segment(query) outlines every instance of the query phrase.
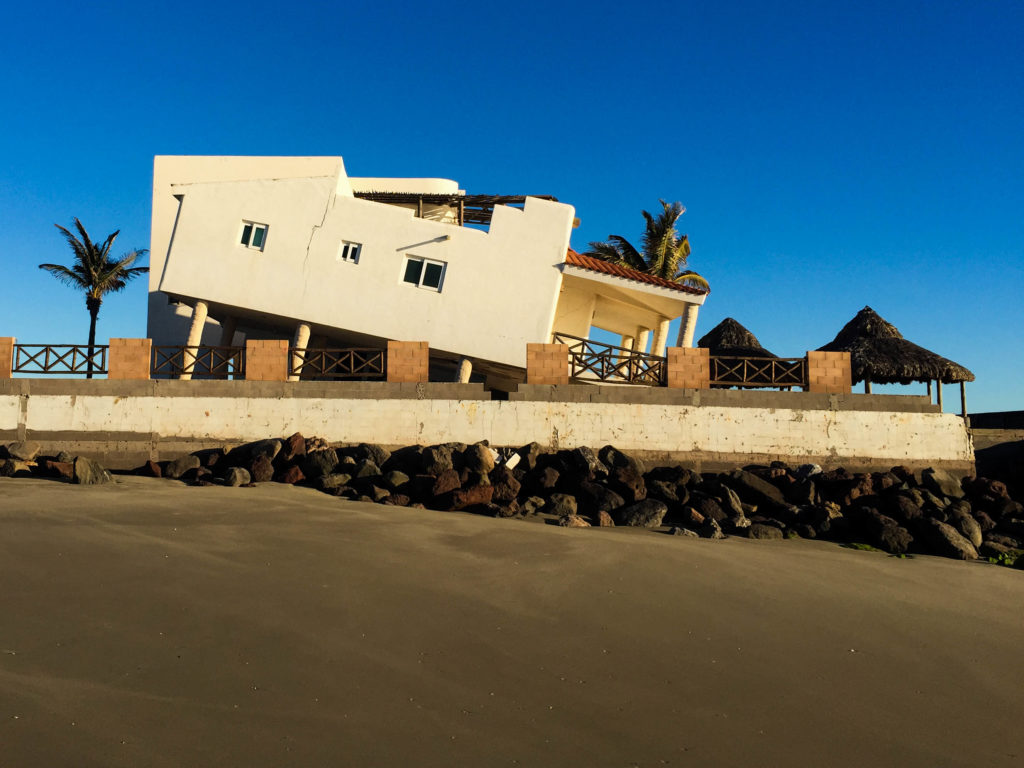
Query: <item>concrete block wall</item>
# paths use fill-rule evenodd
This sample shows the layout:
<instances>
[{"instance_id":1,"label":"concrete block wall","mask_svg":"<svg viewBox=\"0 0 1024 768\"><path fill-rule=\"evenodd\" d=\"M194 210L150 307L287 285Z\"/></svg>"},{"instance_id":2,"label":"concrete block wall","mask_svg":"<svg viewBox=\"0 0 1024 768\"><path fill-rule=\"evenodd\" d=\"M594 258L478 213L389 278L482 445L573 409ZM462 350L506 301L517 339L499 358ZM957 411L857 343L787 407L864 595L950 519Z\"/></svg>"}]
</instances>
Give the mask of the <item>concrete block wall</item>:
<instances>
[{"instance_id":1,"label":"concrete block wall","mask_svg":"<svg viewBox=\"0 0 1024 768\"><path fill-rule=\"evenodd\" d=\"M13 359L14 353L15 337L0 337L0 379L8 379L12 377Z\"/></svg>"},{"instance_id":2,"label":"concrete block wall","mask_svg":"<svg viewBox=\"0 0 1024 768\"><path fill-rule=\"evenodd\" d=\"M852 391L852 372L851 357L849 352L834 352L808 351L807 356L808 391L814 393L825 393L848 394Z\"/></svg>"},{"instance_id":3,"label":"concrete block wall","mask_svg":"<svg viewBox=\"0 0 1024 768\"><path fill-rule=\"evenodd\" d=\"M289 341L285 339L279 340L261 340L251 339L246 341L245 379L249 381L286 381L288 377L288 357Z\"/></svg>"},{"instance_id":4,"label":"concrete block wall","mask_svg":"<svg viewBox=\"0 0 1024 768\"><path fill-rule=\"evenodd\" d=\"M710 389L710 351L705 348L670 347L667 351L667 387L675 388Z\"/></svg>"},{"instance_id":5,"label":"concrete block wall","mask_svg":"<svg viewBox=\"0 0 1024 768\"><path fill-rule=\"evenodd\" d=\"M110 338L108 352L108 379L121 380L146 380L150 378L151 366L152 344L151 340L147 338L136 339L130 338Z\"/></svg>"},{"instance_id":6,"label":"concrete block wall","mask_svg":"<svg viewBox=\"0 0 1024 768\"><path fill-rule=\"evenodd\" d=\"M429 353L429 342L422 341L414 342L389 340L387 351L387 381L397 383L422 383L428 381Z\"/></svg>"},{"instance_id":7,"label":"concrete block wall","mask_svg":"<svg viewBox=\"0 0 1024 768\"><path fill-rule=\"evenodd\" d=\"M526 383L532 385L567 385L569 381L569 370L568 345L558 344L527 343L527 368Z\"/></svg>"}]
</instances>

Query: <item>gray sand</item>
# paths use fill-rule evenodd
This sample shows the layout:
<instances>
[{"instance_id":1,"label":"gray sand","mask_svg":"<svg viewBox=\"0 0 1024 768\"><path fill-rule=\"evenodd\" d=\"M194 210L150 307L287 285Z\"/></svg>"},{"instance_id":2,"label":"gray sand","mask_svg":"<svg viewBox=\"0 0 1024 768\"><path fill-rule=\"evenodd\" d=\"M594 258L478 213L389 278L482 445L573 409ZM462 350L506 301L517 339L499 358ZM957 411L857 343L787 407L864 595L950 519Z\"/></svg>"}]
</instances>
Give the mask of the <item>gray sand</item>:
<instances>
[{"instance_id":1,"label":"gray sand","mask_svg":"<svg viewBox=\"0 0 1024 768\"><path fill-rule=\"evenodd\" d=\"M172 481L127 478L115 487L79 487L35 480L0 480L0 766L23 766L1018 766L1024 758L1024 572L924 557L904 560L813 542L703 541L630 530L561 529L536 523L343 502L307 489L268 484L255 489L189 488Z\"/></svg>"}]
</instances>

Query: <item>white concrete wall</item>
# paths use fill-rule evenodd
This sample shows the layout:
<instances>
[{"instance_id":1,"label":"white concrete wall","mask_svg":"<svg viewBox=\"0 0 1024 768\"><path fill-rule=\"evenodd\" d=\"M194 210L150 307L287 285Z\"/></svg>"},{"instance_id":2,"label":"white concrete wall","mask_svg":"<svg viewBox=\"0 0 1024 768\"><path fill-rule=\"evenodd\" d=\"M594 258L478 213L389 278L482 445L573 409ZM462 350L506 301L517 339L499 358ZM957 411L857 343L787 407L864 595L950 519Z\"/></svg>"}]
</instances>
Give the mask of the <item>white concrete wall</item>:
<instances>
[{"instance_id":1,"label":"white concrete wall","mask_svg":"<svg viewBox=\"0 0 1024 768\"><path fill-rule=\"evenodd\" d=\"M824 457L836 464L852 458L869 458L881 466L927 463L969 465L974 462L970 438L962 420L954 414L842 410L796 410L773 408L507 401L193 397L177 397L33 394L0 396L0 431L94 435L135 433L168 437L236 442L301 432L339 442L404 445L488 439L494 445L521 445L533 440L550 447L599 446L610 443L624 450L711 457L725 455L789 458Z\"/></svg>"},{"instance_id":2,"label":"white concrete wall","mask_svg":"<svg viewBox=\"0 0 1024 768\"><path fill-rule=\"evenodd\" d=\"M361 200L344 193L329 177L182 184L172 189L183 197L173 238L159 284L162 292L384 338L428 341L433 349L524 367L526 342L546 341L550 334L561 280L559 268L568 246L574 212L573 207L530 197L522 210L498 205L488 232L420 219L404 208ZM441 292L411 286L402 280L407 255L437 260L447 263ZM239 244L242 220L268 224L266 245L262 252ZM355 241L363 245L358 265L337 260L340 242Z\"/></svg>"},{"instance_id":3,"label":"white concrete wall","mask_svg":"<svg viewBox=\"0 0 1024 768\"><path fill-rule=\"evenodd\" d=\"M157 344L181 344L188 329L190 309L169 305L166 296L158 291L175 223L178 204L171 185L186 182L200 182L319 177L338 178L345 168L341 157L260 157L238 156L156 156L154 160L150 252L149 295L147 334ZM215 343L219 342L219 328L211 320L204 342Z\"/></svg>"}]
</instances>

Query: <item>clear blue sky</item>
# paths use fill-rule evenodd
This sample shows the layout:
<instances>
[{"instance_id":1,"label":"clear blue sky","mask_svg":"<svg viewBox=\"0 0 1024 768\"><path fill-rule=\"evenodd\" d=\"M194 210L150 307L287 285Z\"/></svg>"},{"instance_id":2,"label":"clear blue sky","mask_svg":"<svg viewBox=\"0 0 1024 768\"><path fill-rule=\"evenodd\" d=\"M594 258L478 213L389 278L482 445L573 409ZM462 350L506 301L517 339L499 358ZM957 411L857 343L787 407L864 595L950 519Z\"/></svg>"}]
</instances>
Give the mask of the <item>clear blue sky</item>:
<instances>
[{"instance_id":1,"label":"clear blue sky","mask_svg":"<svg viewBox=\"0 0 1024 768\"><path fill-rule=\"evenodd\" d=\"M83 298L35 267L70 255L52 224L79 216L96 238L120 228L122 249L148 246L152 159L155 154L342 155L351 175L452 177L471 193L548 193L576 206L582 224L572 237L577 250L614 232L638 240L642 210L664 199L683 201L693 252L690 262L714 287L700 318L698 337L729 315L750 328L770 350L787 357L824 344L865 304L898 326L907 338L972 368L979 380L968 388L970 410L1024 409L1024 54L1024 2L702 3L442 3L340 2L156 3L10 3L4 12L0 187L0 333L27 342L84 342L88 326ZM145 284L141 281L102 305L98 337L145 335Z\"/></svg>"}]
</instances>

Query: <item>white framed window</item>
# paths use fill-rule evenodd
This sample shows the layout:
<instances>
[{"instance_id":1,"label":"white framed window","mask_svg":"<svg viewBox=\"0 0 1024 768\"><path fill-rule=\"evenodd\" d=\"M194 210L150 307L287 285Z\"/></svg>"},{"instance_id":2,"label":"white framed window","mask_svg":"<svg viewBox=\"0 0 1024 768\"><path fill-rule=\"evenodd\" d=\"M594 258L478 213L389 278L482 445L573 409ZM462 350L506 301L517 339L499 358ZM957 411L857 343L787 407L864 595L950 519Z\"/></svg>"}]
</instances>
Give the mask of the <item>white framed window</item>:
<instances>
[{"instance_id":1,"label":"white framed window","mask_svg":"<svg viewBox=\"0 0 1024 768\"><path fill-rule=\"evenodd\" d=\"M261 251L264 249L267 237L268 225L250 221L243 221L240 241L243 246Z\"/></svg>"},{"instance_id":2,"label":"white framed window","mask_svg":"<svg viewBox=\"0 0 1024 768\"><path fill-rule=\"evenodd\" d=\"M362 244L346 241L342 241L339 247L338 256L338 260L355 264L359 262Z\"/></svg>"},{"instance_id":3,"label":"white framed window","mask_svg":"<svg viewBox=\"0 0 1024 768\"><path fill-rule=\"evenodd\" d=\"M445 262L418 257L410 257L406 259L403 277L403 281L419 287L440 292L442 287L447 266Z\"/></svg>"}]
</instances>

